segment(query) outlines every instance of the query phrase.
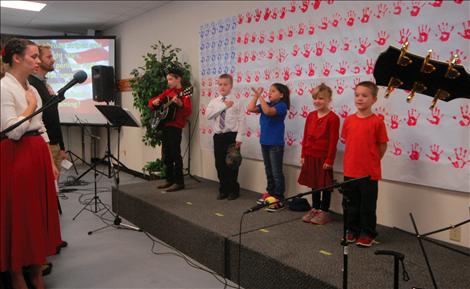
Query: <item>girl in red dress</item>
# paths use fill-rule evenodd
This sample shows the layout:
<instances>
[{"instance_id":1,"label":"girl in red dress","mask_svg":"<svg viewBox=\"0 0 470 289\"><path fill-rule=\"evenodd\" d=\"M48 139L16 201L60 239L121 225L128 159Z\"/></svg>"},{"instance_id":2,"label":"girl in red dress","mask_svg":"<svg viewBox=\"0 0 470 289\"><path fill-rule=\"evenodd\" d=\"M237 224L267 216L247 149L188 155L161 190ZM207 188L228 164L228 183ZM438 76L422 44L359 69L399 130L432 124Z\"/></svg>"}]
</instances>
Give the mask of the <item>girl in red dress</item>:
<instances>
[{"instance_id":1,"label":"girl in red dress","mask_svg":"<svg viewBox=\"0 0 470 289\"><path fill-rule=\"evenodd\" d=\"M312 95L315 111L309 113L306 120L302 144L301 165L302 165L298 183L309 187L313 190L333 184L333 171L332 169L336 153L336 148L339 136L339 118L329 107L332 100L332 89L323 83L316 87ZM327 224L330 220L329 211L331 196L331 190L327 190L320 192L312 193L312 209L301 219L305 222L316 224Z\"/></svg>"},{"instance_id":2,"label":"girl in red dress","mask_svg":"<svg viewBox=\"0 0 470 289\"><path fill-rule=\"evenodd\" d=\"M49 140L42 121L42 115L38 114L3 136L0 141L0 272L10 271L12 287L16 289L28 289L23 276L23 267L30 266L30 282L37 289L44 289L44 283L40 266L46 262L46 257L55 254L57 246L61 244L60 229L55 185L54 180L58 174L57 169L53 163L51 154L47 144ZM8 69L1 81L1 97L0 101L1 113L0 130L4 130L18 121L30 115L41 106L41 99L37 92L27 81L28 77L40 63L38 49L34 43L28 40L13 38L7 42L2 53L2 61L8 65Z\"/></svg>"}]
</instances>

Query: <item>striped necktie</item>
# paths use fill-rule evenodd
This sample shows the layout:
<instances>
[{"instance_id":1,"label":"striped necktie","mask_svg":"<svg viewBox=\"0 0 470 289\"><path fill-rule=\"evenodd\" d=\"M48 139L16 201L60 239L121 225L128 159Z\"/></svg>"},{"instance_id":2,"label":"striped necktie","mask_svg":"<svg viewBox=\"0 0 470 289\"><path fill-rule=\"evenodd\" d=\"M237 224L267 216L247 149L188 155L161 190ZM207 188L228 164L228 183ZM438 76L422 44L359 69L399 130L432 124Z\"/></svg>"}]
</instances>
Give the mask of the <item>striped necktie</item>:
<instances>
[{"instance_id":1,"label":"striped necktie","mask_svg":"<svg viewBox=\"0 0 470 289\"><path fill-rule=\"evenodd\" d=\"M219 124L220 129L224 129L225 127L225 123L226 109L225 109L220 113ZM224 95L222 98L222 102L225 102L226 98Z\"/></svg>"}]
</instances>

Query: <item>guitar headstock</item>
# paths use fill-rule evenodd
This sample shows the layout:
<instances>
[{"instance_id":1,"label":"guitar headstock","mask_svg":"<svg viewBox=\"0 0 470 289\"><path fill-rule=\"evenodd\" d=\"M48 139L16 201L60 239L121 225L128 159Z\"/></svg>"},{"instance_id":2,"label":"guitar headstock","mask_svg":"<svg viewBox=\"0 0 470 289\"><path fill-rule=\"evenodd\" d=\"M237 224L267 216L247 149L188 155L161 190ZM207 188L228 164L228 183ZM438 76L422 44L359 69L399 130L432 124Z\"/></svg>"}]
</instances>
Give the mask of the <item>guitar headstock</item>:
<instances>
[{"instance_id":1,"label":"guitar headstock","mask_svg":"<svg viewBox=\"0 0 470 289\"><path fill-rule=\"evenodd\" d=\"M193 88L194 87L190 86L186 88L178 94L178 97L191 96L193 93Z\"/></svg>"},{"instance_id":2,"label":"guitar headstock","mask_svg":"<svg viewBox=\"0 0 470 289\"><path fill-rule=\"evenodd\" d=\"M433 109L439 99L447 102L459 98L465 98L470 99L470 76L465 70L463 66L456 64L458 57L454 56L452 60L447 63L431 59L433 50L429 50L427 56L423 57L413 54L407 52L408 46L407 42L399 49L391 46L384 52L380 54L376 62L374 70L374 75L377 85L386 86L387 90L385 96L387 98L395 88L398 88L411 91L406 100L410 102L416 93L418 93L434 97L430 108Z\"/></svg>"}]
</instances>

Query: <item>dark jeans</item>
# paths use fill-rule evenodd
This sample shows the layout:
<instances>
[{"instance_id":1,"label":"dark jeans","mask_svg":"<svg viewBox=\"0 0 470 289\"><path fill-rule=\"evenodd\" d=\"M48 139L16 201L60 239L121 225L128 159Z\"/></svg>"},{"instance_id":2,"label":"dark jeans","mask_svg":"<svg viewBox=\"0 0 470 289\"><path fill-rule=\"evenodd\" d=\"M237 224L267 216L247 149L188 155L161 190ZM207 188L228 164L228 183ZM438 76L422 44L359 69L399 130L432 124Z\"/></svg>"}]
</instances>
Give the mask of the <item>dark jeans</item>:
<instances>
[{"instance_id":1,"label":"dark jeans","mask_svg":"<svg viewBox=\"0 0 470 289\"><path fill-rule=\"evenodd\" d=\"M183 164L181 155L181 151L182 129L180 128L169 126L165 126L162 131L163 131L162 140L162 147L163 161L166 167L165 174L166 172L166 180L170 183L174 183L182 185L184 184L183 171Z\"/></svg>"},{"instance_id":2,"label":"dark jeans","mask_svg":"<svg viewBox=\"0 0 470 289\"><path fill-rule=\"evenodd\" d=\"M318 209L327 212L329 211L329 209L331 201L331 191L327 190L323 190L325 191L319 191L312 193L312 208Z\"/></svg>"},{"instance_id":3,"label":"dark jeans","mask_svg":"<svg viewBox=\"0 0 470 289\"><path fill-rule=\"evenodd\" d=\"M276 197L281 200L285 199L284 198L285 186L285 179L283 173L283 161L284 145L261 145L262 149L263 158L267 180L267 186L266 191L271 195Z\"/></svg>"},{"instance_id":4,"label":"dark jeans","mask_svg":"<svg viewBox=\"0 0 470 289\"><path fill-rule=\"evenodd\" d=\"M234 195L238 197L240 188L238 181L237 183L238 173L238 167L235 169L230 168L226 165L226 161L225 161L229 145L235 144L236 132L227 132L229 133L214 134L213 138L214 144L215 166L216 164L217 173L219 181L219 194L222 196Z\"/></svg>"},{"instance_id":5,"label":"dark jeans","mask_svg":"<svg viewBox=\"0 0 470 289\"><path fill-rule=\"evenodd\" d=\"M356 236L365 235L375 238L377 236L376 227L376 207L378 192L378 181L367 179L361 180L343 185L344 195L348 197L350 201L346 205L347 212L346 217L346 229ZM347 181L353 178L345 176L343 180ZM343 197L343 206L346 200Z\"/></svg>"}]
</instances>

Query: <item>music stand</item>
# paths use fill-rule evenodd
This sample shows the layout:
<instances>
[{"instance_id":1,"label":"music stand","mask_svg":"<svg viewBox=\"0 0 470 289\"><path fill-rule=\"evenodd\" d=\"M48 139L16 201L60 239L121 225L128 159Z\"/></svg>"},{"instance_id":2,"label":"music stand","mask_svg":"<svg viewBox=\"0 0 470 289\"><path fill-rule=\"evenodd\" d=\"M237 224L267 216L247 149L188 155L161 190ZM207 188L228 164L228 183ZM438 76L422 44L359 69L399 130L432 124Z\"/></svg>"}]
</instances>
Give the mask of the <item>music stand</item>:
<instances>
[{"instance_id":1,"label":"music stand","mask_svg":"<svg viewBox=\"0 0 470 289\"><path fill-rule=\"evenodd\" d=\"M102 230L111 226L115 227L119 229L129 229L139 231L143 231L136 227L129 225L125 224L121 224L121 219L119 216L119 201L120 197L119 186L120 181L119 179L120 153L120 130L122 126L137 127L141 126L138 123L138 122L130 112L126 110L119 106L111 105L94 105L106 118L111 125L118 128L118 157L116 160L118 163L117 171L115 168L111 159L112 156L110 152L108 152L110 157L109 160L109 164L112 170L116 185L117 195L116 214L113 223L107 225L103 227L88 232L88 236L95 232Z\"/></svg>"}]
</instances>

